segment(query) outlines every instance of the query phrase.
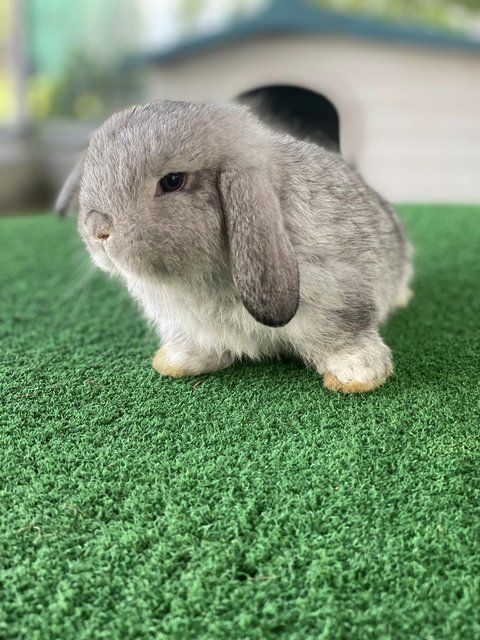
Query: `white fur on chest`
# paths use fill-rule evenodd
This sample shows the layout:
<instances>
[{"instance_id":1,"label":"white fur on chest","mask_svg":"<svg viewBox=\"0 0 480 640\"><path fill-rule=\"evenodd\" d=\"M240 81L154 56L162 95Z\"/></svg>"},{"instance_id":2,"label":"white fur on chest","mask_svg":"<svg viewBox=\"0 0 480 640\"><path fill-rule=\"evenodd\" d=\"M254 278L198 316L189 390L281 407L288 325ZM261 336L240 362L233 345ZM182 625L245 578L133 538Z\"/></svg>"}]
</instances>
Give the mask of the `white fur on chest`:
<instances>
[{"instance_id":1,"label":"white fur on chest","mask_svg":"<svg viewBox=\"0 0 480 640\"><path fill-rule=\"evenodd\" d=\"M259 323L250 316L241 303L232 297L228 299L217 297L214 293L172 284L164 284L148 278L129 278L127 280L127 286L130 293L139 303L149 321L155 325L163 343L189 339L200 348L220 354L228 351L238 357L245 355L251 358L258 358L291 349L291 331L286 328L270 328Z\"/></svg>"}]
</instances>

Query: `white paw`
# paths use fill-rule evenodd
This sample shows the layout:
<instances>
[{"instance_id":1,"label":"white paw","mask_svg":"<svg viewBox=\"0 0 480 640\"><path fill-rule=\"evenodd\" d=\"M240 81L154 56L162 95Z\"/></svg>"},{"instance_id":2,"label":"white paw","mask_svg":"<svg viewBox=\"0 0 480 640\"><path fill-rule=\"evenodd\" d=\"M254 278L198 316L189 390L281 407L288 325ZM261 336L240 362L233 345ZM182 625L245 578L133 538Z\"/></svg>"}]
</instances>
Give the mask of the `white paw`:
<instances>
[{"instance_id":1,"label":"white paw","mask_svg":"<svg viewBox=\"0 0 480 640\"><path fill-rule=\"evenodd\" d=\"M405 285L400 291L397 300L397 304L396 302L398 308L403 308L407 307L411 300L414 294L412 290L409 286Z\"/></svg>"},{"instance_id":2,"label":"white paw","mask_svg":"<svg viewBox=\"0 0 480 640\"><path fill-rule=\"evenodd\" d=\"M226 354L219 357L218 355L195 351L183 351L172 345L165 345L158 350L153 359L152 365L155 370L162 375L173 377L181 377L192 376L214 372L229 366L233 362L233 358Z\"/></svg>"},{"instance_id":3,"label":"white paw","mask_svg":"<svg viewBox=\"0 0 480 640\"><path fill-rule=\"evenodd\" d=\"M328 389L354 393L370 391L384 384L393 371L390 350L383 342L379 336L372 336L368 338L363 338L355 343L338 351L326 358L324 372L324 384Z\"/></svg>"}]
</instances>

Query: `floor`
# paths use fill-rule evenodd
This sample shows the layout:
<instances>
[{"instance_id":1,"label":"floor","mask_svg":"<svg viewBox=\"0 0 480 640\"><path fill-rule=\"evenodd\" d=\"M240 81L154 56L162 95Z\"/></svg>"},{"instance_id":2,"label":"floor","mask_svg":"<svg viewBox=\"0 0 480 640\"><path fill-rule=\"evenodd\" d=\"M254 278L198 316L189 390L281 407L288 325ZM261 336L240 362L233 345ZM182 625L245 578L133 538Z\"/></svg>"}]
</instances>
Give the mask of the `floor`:
<instances>
[{"instance_id":1,"label":"floor","mask_svg":"<svg viewBox=\"0 0 480 640\"><path fill-rule=\"evenodd\" d=\"M160 378L149 366L158 342L120 286L91 267L74 230L74 220L60 221L49 215L0 220L0 636L6 640L143 638L212 640L401 639L469 640L480 637L480 500L479 285L480 207L404 206L399 208L416 247L415 297L409 308L396 314L382 331L395 356L395 377L375 393L350 397L324 391L319 377L295 361L238 364L219 374L179 380Z\"/></svg>"}]
</instances>

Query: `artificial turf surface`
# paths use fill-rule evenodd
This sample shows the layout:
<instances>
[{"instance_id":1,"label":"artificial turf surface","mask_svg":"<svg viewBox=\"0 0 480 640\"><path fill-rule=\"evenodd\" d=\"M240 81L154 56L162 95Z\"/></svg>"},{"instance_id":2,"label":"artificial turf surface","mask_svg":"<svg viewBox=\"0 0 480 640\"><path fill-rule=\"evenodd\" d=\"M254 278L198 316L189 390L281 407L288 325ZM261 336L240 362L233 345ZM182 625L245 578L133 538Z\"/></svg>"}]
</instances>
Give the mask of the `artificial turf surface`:
<instances>
[{"instance_id":1,"label":"artificial turf surface","mask_svg":"<svg viewBox=\"0 0 480 640\"><path fill-rule=\"evenodd\" d=\"M239 364L219 374L184 380L161 379L149 366L158 342L118 283L91 268L70 220L65 223L49 216L0 220L0 340L0 638L42 640L218 639L467 640L480 638L480 582L479 285L480 209L471 207L405 207L400 208L416 247L415 297L410 307L394 316L383 332L394 353L396 375L385 387L370 395L346 396L323 391L320 378L297 362Z\"/></svg>"}]
</instances>

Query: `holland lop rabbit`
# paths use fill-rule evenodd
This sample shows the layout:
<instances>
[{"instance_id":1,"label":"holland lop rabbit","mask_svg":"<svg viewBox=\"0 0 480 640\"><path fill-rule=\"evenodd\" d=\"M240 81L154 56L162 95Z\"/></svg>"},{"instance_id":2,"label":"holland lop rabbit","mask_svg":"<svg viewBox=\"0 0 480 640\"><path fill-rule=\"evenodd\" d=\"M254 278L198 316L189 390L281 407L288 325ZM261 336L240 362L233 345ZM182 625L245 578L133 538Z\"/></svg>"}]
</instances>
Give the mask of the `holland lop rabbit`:
<instances>
[{"instance_id":1,"label":"holland lop rabbit","mask_svg":"<svg viewBox=\"0 0 480 640\"><path fill-rule=\"evenodd\" d=\"M92 136L82 162L69 179L59 197L57 208L64 212L80 181L78 230L94 262L105 271L120 276L158 330L162 344L152 363L161 375L179 377L218 371L242 356L254 359L282 353L294 354L323 376L324 386L333 391L368 392L383 384L392 372L391 352L378 333L379 325L393 309L406 305L410 296L411 248L396 212L337 155L317 146L274 131L260 122L245 106L201 104L172 101L159 101L121 111L108 119Z\"/></svg>"}]
</instances>

